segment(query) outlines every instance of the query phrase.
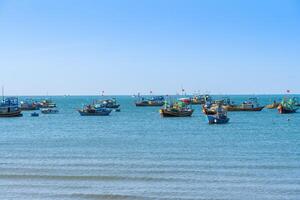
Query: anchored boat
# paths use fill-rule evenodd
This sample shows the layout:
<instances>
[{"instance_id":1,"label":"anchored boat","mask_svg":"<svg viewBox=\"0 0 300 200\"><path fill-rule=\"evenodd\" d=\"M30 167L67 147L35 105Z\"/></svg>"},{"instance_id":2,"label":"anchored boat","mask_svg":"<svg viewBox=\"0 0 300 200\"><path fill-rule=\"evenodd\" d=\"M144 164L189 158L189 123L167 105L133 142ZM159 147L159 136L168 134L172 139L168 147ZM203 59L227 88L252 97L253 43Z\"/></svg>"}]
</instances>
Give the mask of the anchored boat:
<instances>
[{"instance_id":1,"label":"anchored boat","mask_svg":"<svg viewBox=\"0 0 300 200\"><path fill-rule=\"evenodd\" d=\"M219 105L216 110L216 114L211 115L207 115L209 125L210 124L224 124L229 122L230 118L227 117L227 113L225 109L220 105Z\"/></svg>"},{"instance_id":2,"label":"anchored boat","mask_svg":"<svg viewBox=\"0 0 300 200\"><path fill-rule=\"evenodd\" d=\"M101 107L106 108L117 109L121 106L116 102L118 101L114 98L110 99L108 99L96 101L98 102L96 103L101 105Z\"/></svg>"},{"instance_id":3,"label":"anchored boat","mask_svg":"<svg viewBox=\"0 0 300 200\"><path fill-rule=\"evenodd\" d=\"M229 105L223 106L225 110L230 111L261 111L264 107L265 106L260 106L258 102L257 98L248 98L250 99L244 102L240 105Z\"/></svg>"},{"instance_id":4,"label":"anchored boat","mask_svg":"<svg viewBox=\"0 0 300 200\"><path fill-rule=\"evenodd\" d=\"M280 114L282 114L295 113L298 109L297 105L296 107L296 102L294 98L290 99L284 98L278 107L278 110Z\"/></svg>"},{"instance_id":5,"label":"anchored boat","mask_svg":"<svg viewBox=\"0 0 300 200\"><path fill-rule=\"evenodd\" d=\"M78 111L81 116L108 116L112 111L111 109L102 107L98 104L91 104L93 105L88 105L83 108L84 109L78 110Z\"/></svg>"},{"instance_id":6,"label":"anchored boat","mask_svg":"<svg viewBox=\"0 0 300 200\"><path fill-rule=\"evenodd\" d=\"M37 110L39 109L39 107L38 103L30 99L26 99L28 100L22 101L20 103L20 108L22 111Z\"/></svg>"},{"instance_id":7,"label":"anchored boat","mask_svg":"<svg viewBox=\"0 0 300 200\"><path fill-rule=\"evenodd\" d=\"M164 108L160 109L160 114L164 117L189 117L193 115L194 110L188 107L184 102L178 101L171 105L169 105L166 101Z\"/></svg>"},{"instance_id":8,"label":"anchored boat","mask_svg":"<svg viewBox=\"0 0 300 200\"><path fill-rule=\"evenodd\" d=\"M2 102L0 104L0 117L17 117L22 116L21 111L18 104L18 98L14 97L9 97L11 98L3 98Z\"/></svg>"},{"instance_id":9,"label":"anchored boat","mask_svg":"<svg viewBox=\"0 0 300 200\"><path fill-rule=\"evenodd\" d=\"M50 99L46 99L42 100L42 101L38 103L38 106L41 108L55 108L56 107L56 103L54 102Z\"/></svg>"},{"instance_id":10,"label":"anchored boat","mask_svg":"<svg viewBox=\"0 0 300 200\"><path fill-rule=\"evenodd\" d=\"M31 117L38 117L39 115L40 114L36 112L32 112L34 113L31 113Z\"/></svg>"},{"instance_id":11,"label":"anchored boat","mask_svg":"<svg viewBox=\"0 0 300 200\"><path fill-rule=\"evenodd\" d=\"M202 112L206 115L213 115L217 114L217 109L221 106L223 109L226 106L233 105L233 103L228 97L224 97L224 98L220 100L216 100L212 102L206 102L205 105L202 106Z\"/></svg>"},{"instance_id":12,"label":"anchored boat","mask_svg":"<svg viewBox=\"0 0 300 200\"><path fill-rule=\"evenodd\" d=\"M139 107L144 106L163 106L164 104L164 100L165 100L163 96L155 96L153 97L149 98L151 99L147 99L143 97L141 99L136 102L135 101L135 105Z\"/></svg>"},{"instance_id":13,"label":"anchored boat","mask_svg":"<svg viewBox=\"0 0 300 200\"><path fill-rule=\"evenodd\" d=\"M207 95L195 95L195 96L191 98L191 104L195 105L199 105L203 104L202 105L206 103L206 102L210 102L212 101L212 97L210 95L206 94Z\"/></svg>"}]
</instances>

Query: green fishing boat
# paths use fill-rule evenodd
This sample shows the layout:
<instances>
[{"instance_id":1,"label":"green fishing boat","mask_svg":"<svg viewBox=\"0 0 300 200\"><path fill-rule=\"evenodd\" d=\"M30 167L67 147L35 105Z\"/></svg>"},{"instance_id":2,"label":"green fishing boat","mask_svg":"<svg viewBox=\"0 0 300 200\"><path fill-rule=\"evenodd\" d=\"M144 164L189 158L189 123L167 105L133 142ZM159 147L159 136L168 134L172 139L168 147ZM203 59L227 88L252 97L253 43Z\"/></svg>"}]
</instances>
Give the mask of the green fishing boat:
<instances>
[{"instance_id":1,"label":"green fishing boat","mask_svg":"<svg viewBox=\"0 0 300 200\"><path fill-rule=\"evenodd\" d=\"M278 110L280 114L283 114L294 113L298 110L297 103L296 99L294 98L287 99L289 98L284 98L278 107Z\"/></svg>"}]
</instances>

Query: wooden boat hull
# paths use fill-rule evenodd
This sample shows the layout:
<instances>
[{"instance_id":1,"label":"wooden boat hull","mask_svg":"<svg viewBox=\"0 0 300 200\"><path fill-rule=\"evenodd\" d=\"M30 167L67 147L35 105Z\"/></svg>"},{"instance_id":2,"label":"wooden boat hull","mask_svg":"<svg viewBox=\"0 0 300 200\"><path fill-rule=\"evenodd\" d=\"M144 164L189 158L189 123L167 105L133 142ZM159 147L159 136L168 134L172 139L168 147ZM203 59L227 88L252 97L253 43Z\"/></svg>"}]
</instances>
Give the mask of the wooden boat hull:
<instances>
[{"instance_id":1,"label":"wooden boat hull","mask_svg":"<svg viewBox=\"0 0 300 200\"><path fill-rule=\"evenodd\" d=\"M194 110L184 111L173 111L169 109L161 109L160 112L163 117L188 117L192 116Z\"/></svg>"},{"instance_id":2,"label":"wooden boat hull","mask_svg":"<svg viewBox=\"0 0 300 200\"><path fill-rule=\"evenodd\" d=\"M209 125L210 124L224 124L229 122L230 118L226 117L227 118L219 118L215 115L207 115Z\"/></svg>"},{"instance_id":3,"label":"wooden boat hull","mask_svg":"<svg viewBox=\"0 0 300 200\"><path fill-rule=\"evenodd\" d=\"M78 110L79 114L82 116L108 116L111 112L111 110L104 111L98 112L87 112L83 110Z\"/></svg>"},{"instance_id":4,"label":"wooden boat hull","mask_svg":"<svg viewBox=\"0 0 300 200\"><path fill-rule=\"evenodd\" d=\"M0 117L19 117L23 116L21 112L21 110L18 111L6 113L0 113Z\"/></svg>"},{"instance_id":5,"label":"wooden boat hull","mask_svg":"<svg viewBox=\"0 0 300 200\"><path fill-rule=\"evenodd\" d=\"M264 106L260 107L252 108L245 108L238 106L223 106L224 109L228 111L259 111L263 110Z\"/></svg>"},{"instance_id":6,"label":"wooden boat hull","mask_svg":"<svg viewBox=\"0 0 300 200\"><path fill-rule=\"evenodd\" d=\"M207 109L209 108L202 107L202 112L206 115L215 115L216 113L216 111L212 109Z\"/></svg>"}]
</instances>

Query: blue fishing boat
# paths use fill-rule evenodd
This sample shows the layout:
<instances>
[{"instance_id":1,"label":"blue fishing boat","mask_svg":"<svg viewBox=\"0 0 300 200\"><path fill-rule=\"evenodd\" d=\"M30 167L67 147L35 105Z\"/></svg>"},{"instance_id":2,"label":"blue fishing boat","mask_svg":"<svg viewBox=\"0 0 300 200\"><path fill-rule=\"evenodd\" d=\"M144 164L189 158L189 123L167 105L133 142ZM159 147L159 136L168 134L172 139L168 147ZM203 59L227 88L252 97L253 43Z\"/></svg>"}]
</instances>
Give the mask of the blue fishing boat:
<instances>
[{"instance_id":1,"label":"blue fishing boat","mask_svg":"<svg viewBox=\"0 0 300 200\"><path fill-rule=\"evenodd\" d=\"M207 115L209 123L210 124L224 124L229 122L230 118L223 116L217 115L217 114L215 115Z\"/></svg>"},{"instance_id":2,"label":"blue fishing boat","mask_svg":"<svg viewBox=\"0 0 300 200\"><path fill-rule=\"evenodd\" d=\"M39 115L40 114L36 112L32 112L34 113L31 113L31 117L38 117Z\"/></svg>"},{"instance_id":3,"label":"blue fishing boat","mask_svg":"<svg viewBox=\"0 0 300 200\"><path fill-rule=\"evenodd\" d=\"M81 116L108 116L112 111L112 109L101 107L101 105L97 104L91 104L93 105L88 105L83 108L84 109L78 110L78 111Z\"/></svg>"},{"instance_id":4,"label":"blue fishing boat","mask_svg":"<svg viewBox=\"0 0 300 200\"><path fill-rule=\"evenodd\" d=\"M3 99L0 104L0 117L17 117L22 116L21 111L20 107L19 109L18 98L14 97L9 97L11 98L3 98Z\"/></svg>"},{"instance_id":5,"label":"blue fishing boat","mask_svg":"<svg viewBox=\"0 0 300 200\"><path fill-rule=\"evenodd\" d=\"M135 105L139 107L142 106L163 106L164 104L164 100L165 100L163 96L153 96L155 97L151 97L150 99L142 97L143 98L140 98L136 103L135 101Z\"/></svg>"},{"instance_id":6,"label":"blue fishing boat","mask_svg":"<svg viewBox=\"0 0 300 200\"><path fill-rule=\"evenodd\" d=\"M101 104L99 105L104 108L117 109L120 107L120 104L118 104L116 98L111 98L113 99L109 99L99 100L98 99L97 104Z\"/></svg>"},{"instance_id":7,"label":"blue fishing boat","mask_svg":"<svg viewBox=\"0 0 300 200\"><path fill-rule=\"evenodd\" d=\"M216 114L212 115L207 115L208 120L209 124L224 124L229 122L229 118L227 116L227 112L223 109L222 105L219 105L216 110Z\"/></svg>"}]
</instances>

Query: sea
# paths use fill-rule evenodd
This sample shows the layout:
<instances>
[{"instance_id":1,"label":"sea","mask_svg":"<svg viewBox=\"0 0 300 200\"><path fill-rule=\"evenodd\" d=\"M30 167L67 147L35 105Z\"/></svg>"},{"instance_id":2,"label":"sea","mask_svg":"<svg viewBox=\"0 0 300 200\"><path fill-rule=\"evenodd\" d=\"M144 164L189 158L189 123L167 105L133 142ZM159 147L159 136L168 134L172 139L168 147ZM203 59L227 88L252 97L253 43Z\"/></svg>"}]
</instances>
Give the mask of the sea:
<instances>
[{"instance_id":1,"label":"sea","mask_svg":"<svg viewBox=\"0 0 300 200\"><path fill-rule=\"evenodd\" d=\"M0 118L0 200L124 200L269 200L300 200L300 112L293 114L279 114L277 110L264 109L260 112L229 112L230 123L222 125L209 125L200 105L194 105L195 112L192 117L180 118L162 118L159 113L159 107L135 107L132 96L115 96L121 105L121 112L112 112L110 116L80 116L76 110L100 97L90 96L54 96L49 98L57 102L59 114L42 114L38 117L30 117L31 111L23 111L23 117L13 118ZM270 104L274 98L281 99L280 95L258 95L257 97L261 105ZM253 96L243 95L232 95L229 97L238 104Z\"/></svg>"}]
</instances>

